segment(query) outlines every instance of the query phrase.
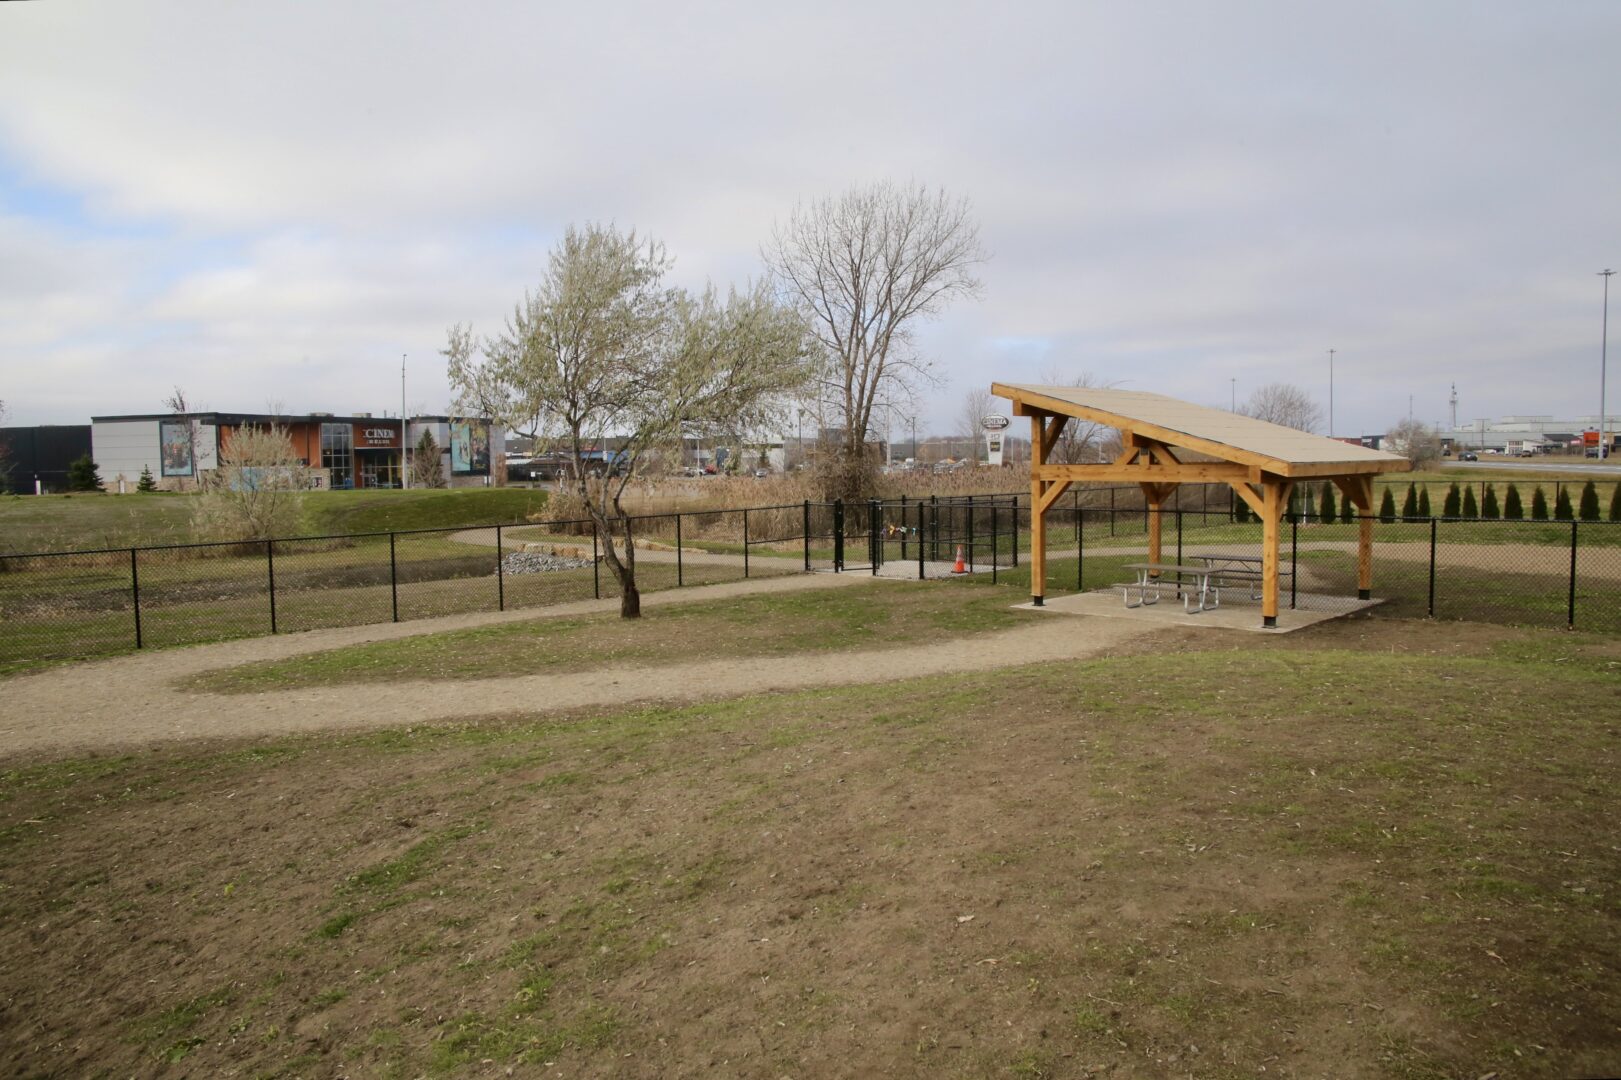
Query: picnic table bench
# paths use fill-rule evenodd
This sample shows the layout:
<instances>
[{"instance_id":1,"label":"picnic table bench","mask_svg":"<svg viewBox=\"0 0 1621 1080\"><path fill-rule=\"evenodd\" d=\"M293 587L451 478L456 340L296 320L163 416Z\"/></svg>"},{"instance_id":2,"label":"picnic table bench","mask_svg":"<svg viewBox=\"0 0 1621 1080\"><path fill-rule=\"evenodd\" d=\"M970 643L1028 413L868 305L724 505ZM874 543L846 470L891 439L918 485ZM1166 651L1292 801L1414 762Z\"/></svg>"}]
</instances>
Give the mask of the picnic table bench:
<instances>
[{"instance_id":1,"label":"picnic table bench","mask_svg":"<svg viewBox=\"0 0 1621 1080\"><path fill-rule=\"evenodd\" d=\"M1135 572L1137 581L1120 585L1125 606L1131 608L1157 604L1162 585L1175 585L1183 598L1185 611L1191 614L1220 607L1220 589L1238 582L1250 585L1250 599L1259 599L1262 576L1262 557L1221 553L1199 553L1185 556L1192 561L1183 564L1147 562L1125 564L1124 568ZM1279 565L1279 577L1293 576L1293 566ZM1137 595L1137 603L1132 602L1133 589Z\"/></svg>"},{"instance_id":2,"label":"picnic table bench","mask_svg":"<svg viewBox=\"0 0 1621 1080\"><path fill-rule=\"evenodd\" d=\"M1226 586L1242 582L1250 586L1250 599L1255 600L1261 599L1260 589L1263 581L1263 556L1214 552L1190 553L1187 558L1199 561L1213 569L1217 585ZM1280 579L1294 577L1293 563L1279 561L1278 574Z\"/></svg>"}]
</instances>

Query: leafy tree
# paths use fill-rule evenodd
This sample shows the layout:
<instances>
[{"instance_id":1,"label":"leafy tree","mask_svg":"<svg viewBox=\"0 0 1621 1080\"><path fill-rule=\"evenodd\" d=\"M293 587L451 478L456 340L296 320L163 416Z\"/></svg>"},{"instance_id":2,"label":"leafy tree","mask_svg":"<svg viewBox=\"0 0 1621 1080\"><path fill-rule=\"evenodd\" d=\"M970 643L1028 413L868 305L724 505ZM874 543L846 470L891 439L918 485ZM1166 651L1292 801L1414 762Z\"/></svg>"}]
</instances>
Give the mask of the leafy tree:
<instances>
[{"instance_id":1,"label":"leafy tree","mask_svg":"<svg viewBox=\"0 0 1621 1080\"><path fill-rule=\"evenodd\" d=\"M74 492L87 492L104 490L97 466L88 453L87 453L69 463L67 474L68 490Z\"/></svg>"},{"instance_id":2,"label":"leafy tree","mask_svg":"<svg viewBox=\"0 0 1621 1080\"><path fill-rule=\"evenodd\" d=\"M1418 517L1418 503L1416 485L1409 483L1403 502L1401 515L1404 520L1412 520Z\"/></svg>"},{"instance_id":3,"label":"leafy tree","mask_svg":"<svg viewBox=\"0 0 1621 1080\"><path fill-rule=\"evenodd\" d=\"M1503 515L1506 520L1523 520L1525 515L1521 497L1516 484L1510 483L1507 487L1504 502Z\"/></svg>"},{"instance_id":4,"label":"leafy tree","mask_svg":"<svg viewBox=\"0 0 1621 1080\"><path fill-rule=\"evenodd\" d=\"M1531 510L1531 520L1542 521L1549 520L1549 509L1545 495L1540 485L1534 489Z\"/></svg>"},{"instance_id":5,"label":"leafy tree","mask_svg":"<svg viewBox=\"0 0 1621 1080\"><path fill-rule=\"evenodd\" d=\"M1461 508L1461 496L1458 483L1452 482L1449 486L1443 505L1443 517L1454 518L1460 516Z\"/></svg>"},{"instance_id":6,"label":"leafy tree","mask_svg":"<svg viewBox=\"0 0 1621 1080\"><path fill-rule=\"evenodd\" d=\"M1378 515L1380 522L1389 523L1396 521L1396 511L1394 498L1390 487L1385 487Z\"/></svg>"},{"instance_id":7,"label":"leafy tree","mask_svg":"<svg viewBox=\"0 0 1621 1080\"><path fill-rule=\"evenodd\" d=\"M1566 521L1573 520L1572 505L1567 490L1561 485L1557 492L1555 503L1554 516L1556 520Z\"/></svg>"},{"instance_id":8,"label":"leafy tree","mask_svg":"<svg viewBox=\"0 0 1621 1080\"><path fill-rule=\"evenodd\" d=\"M1313 431L1323 423L1323 410L1305 391L1291 384L1273 383L1258 388L1238 410L1243 415L1308 432Z\"/></svg>"},{"instance_id":9,"label":"leafy tree","mask_svg":"<svg viewBox=\"0 0 1621 1080\"><path fill-rule=\"evenodd\" d=\"M1419 489L1418 510L1420 518L1428 518L1432 516L1432 510L1430 500L1428 493L1428 484L1424 487Z\"/></svg>"},{"instance_id":10,"label":"leafy tree","mask_svg":"<svg viewBox=\"0 0 1621 1080\"><path fill-rule=\"evenodd\" d=\"M148 493L156 491L157 487L156 483L149 466L144 465L136 487L137 492Z\"/></svg>"},{"instance_id":11,"label":"leafy tree","mask_svg":"<svg viewBox=\"0 0 1621 1080\"><path fill-rule=\"evenodd\" d=\"M1467 519L1479 518L1479 511L1472 485L1463 489L1462 505L1460 516Z\"/></svg>"},{"instance_id":12,"label":"leafy tree","mask_svg":"<svg viewBox=\"0 0 1621 1080\"><path fill-rule=\"evenodd\" d=\"M955 298L977 296L981 288L975 269L988 258L967 201L915 186L881 182L794 207L786 222L777 224L763 254L781 294L806 312L830 367L824 385L843 432L835 469L825 475L825 496L863 498L871 491L873 464L865 450L875 408L927 372L929 362L915 351L915 327L942 312Z\"/></svg>"},{"instance_id":13,"label":"leafy tree","mask_svg":"<svg viewBox=\"0 0 1621 1080\"><path fill-rule=\"evenodd\" d=\"M302 522L302 501L309 484L310 470L296 451L287 428L275 422L266 425L244 424L222 433L217 467L199 475L200 494L192 506L192 529L200 537L211 540L265 540L295 534Z\"/></svg>"},{"instance_id":14,"label":"leafy tree","mask_svg":"<svg viewBox=\"0 0 1621 1080\"><path fill-rule=\"evenodd\" d=\"M412 452L412 458L409 481L412 487L425 488L444 488L446 483L442 466L442 452L431 429L424 429Z\"/></svg>"},{"instance_id":15,"label":"leafy tree","mask_svg":"<svg viewBox=\"0 0 1621 1080\"><path fill-rule=\"evenodd\" d=\"M1481 508L1481 517L1488 519L1498 519L1501 515L1498 501L1494 485L1489 484L1485 486L1483 501Z\"/></svg>"},{"instance_id":16,"label":"leafy tree","mask_svg":"<svg viewBox=\"0 0 1621 1080\"><path fill-rule=\"evenodd\" d=\"M640 616L631 517L621 501L627 486L648 462L679 447L683 431L757 431L781 419L782 403L802 391L811 376L816 341L799 311L783 305L763 284L721 298L712 286L697 296L663 284L671 263L663 247L609 225L568 227L535 291L525 296L499 336L478 338L469 327L453 326L445 352L459 407L499 418L512 430L566 448L571 465L570 483L603 543L602 555L620 586L622 617ZM888 317L895 332L905 329L899 313L915 316L930 310L925 297L894 299L868 317ZM611 438L618 447L614 468L595 472L580 467L587 448ZM864 425L872 403L865 398Z\"/></svg>"},{"instance_id":17,"label":"leafy tree","mask_svg":"<svg viewBox=\"0 0 1621 1080\"><path fill-rule=\"evenodd\" d=\"M1581 490L1579 502L1579 518L1583 521L1596 521L1600 520L1599 500L1595 486L1592 480L1588 480Z\"/></svg>"},{"instance_id":18,"label":"leafy tree","mask_svg":"<svg viewBox=\"0 0 1621 1080\"><path fill-rule=\"evenodd\" d=\"M1614 522L1621 522L1621 482L1616 483L1610 502L1608 513L1608 520Z\"/></svg>"},{"instance_id":19,"label":"leafy tree","mask_svg":"<svg viewBox=\"0 0 1621 1080\"><path fill-rule=\"evenodd\" d=\"M1334 487L1331 482L1325 482L1322 487L1320 506L1321 520L1325 523L1331 523L1337 518L1337 507L1335 499Z\"/></svg>"}]
</instances>

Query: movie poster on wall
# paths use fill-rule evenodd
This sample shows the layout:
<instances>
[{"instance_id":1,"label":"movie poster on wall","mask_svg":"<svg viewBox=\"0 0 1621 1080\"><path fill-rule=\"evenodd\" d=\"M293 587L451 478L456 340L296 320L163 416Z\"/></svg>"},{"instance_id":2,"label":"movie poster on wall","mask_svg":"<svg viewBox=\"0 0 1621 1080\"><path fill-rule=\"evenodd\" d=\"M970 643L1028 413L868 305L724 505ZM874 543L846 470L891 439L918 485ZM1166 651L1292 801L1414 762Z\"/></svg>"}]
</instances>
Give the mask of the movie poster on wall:
<instances>
[{"instance_id":1,"label":"movie poster on wall","mask_svg":"<svg viewBox=\"0 0 1621 1080\"><path fill-rule=\"evenodd\" d=\"M453 475L488 475L490 471L490 424L484 421L457 421L450 425L451 470Z\"/></svg>"},{"instance_id":2,"label":"movie poster on wall","mask_svg":"<svg viewBox=\"0 0 1621 1080\"><path fill-rule=\"evenodd\" d=\"M160 427L160 444L161 472L163 477L189 477L194 475L193 446L193 432L190 422L161 422Z\"/></svg>"}]
</instances>

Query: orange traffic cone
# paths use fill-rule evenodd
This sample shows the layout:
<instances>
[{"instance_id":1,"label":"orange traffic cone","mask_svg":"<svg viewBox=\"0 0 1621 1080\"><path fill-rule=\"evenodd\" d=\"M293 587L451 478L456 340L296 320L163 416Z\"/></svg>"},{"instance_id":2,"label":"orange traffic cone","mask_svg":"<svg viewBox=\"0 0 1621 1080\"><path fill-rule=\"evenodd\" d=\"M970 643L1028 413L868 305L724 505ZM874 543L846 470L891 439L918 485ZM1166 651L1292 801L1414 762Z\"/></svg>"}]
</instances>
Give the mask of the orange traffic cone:
<instances>
[{"instance_id":1,"label":"orange traffic cone","mask_svg":"<svg viewBox=\"0 0 1621 1080\"><path fill-rule=\"evenodd\" d=\"M955 562L951 574L963 574L968 573L965 564L962 545L956 546Z\"/></svg>"}]
</instances>

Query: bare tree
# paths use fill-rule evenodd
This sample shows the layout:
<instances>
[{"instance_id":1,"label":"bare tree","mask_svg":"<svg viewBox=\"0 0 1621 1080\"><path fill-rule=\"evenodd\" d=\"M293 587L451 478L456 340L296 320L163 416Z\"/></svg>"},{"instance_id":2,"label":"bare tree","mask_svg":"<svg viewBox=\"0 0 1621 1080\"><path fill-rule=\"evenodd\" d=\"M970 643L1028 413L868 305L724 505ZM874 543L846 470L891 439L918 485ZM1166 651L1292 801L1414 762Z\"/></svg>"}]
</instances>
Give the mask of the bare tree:
<instances>
[{"instance_id":1,"label":"bare tree","mask_svg":"<svg viewBox=\"0 0 1621 1080\"><path fill-rule=\"evenodd\" d=\"M520 433L565 449L570 459L571 484L603 542L603 556L621 586L621 615L632 619L640 614L631 521L620 500L627 485L658 452L678 449L683 430L711 434L758 431L781 419L782 405L804 388L815 343L800 312L779 303L764 283L720 297L712 286L696 297L662 284L671 262L662 246L609 226L569 227L538 287L517 306L502 335L478 339L469 327L452 327L445 353L460 409L480 409ZM584 467L592 448L601 449L601 469Z\"/></svg>"},{"instance_id":2,"label":"bare tree","mask_svg":"<svg viewBox=\"0 0 1621 1080\"><path fill-rule=\"evenodd\" d=\"M202 486L202 475L197 458L197 450L200 437L200 425L194 414L203 410L192 401L181 387L175 386L171 395L163 399L162 406L176 416L172 424L178 425L186 459L191 462L192 475L198 486ZM172 478L175 485L184 488L185 481L179 478Z\"/></svg>"},{"instance_id":3,"label":"bare tree","mask_svg":"<svg viewBox=\"0 0 1621 1080\"><path fill-rule=\"evenodd\" d=\"M979 445L981 440L982 424L983 418L992 411L994 399L987 388L975 387L965 394L959 419L960 430L968 442L968 455L977 463L979 459Z\"/></svg>"},{"instance_id":4,"label":"bare tree","mask_svg":"<svg viewBox=\"0 0 1621 1080\"><path fill-rule=\"evenodd\" d=\"M219 540L263 540L294 534L300 526L303 493L308 489L310 471L294 448L288 429L275 421L268 424L245 424L231 429L223 438L217 467L200 476L201 495L193 507L193 530L202 537Z\"/></svg>"},{"instance_id":5,"label":"bare tree","mask_svg":"<svg viewBox=\"0 0 1621 1080\"><path fill-rule=\"evenodd\" d=\"M1076 464L1094 462L1103 457L1105 448L1118 442L1118 432L1109 426L1075 417L1066 422L1048 459L1053 464ZM1090 371L1069 375L1061 373L1057 368L1049 367L1042 374L1043 384L1051 386L1069 388L1105 388L1111 386ZM1107 456L1112 458L1115 454L1110 452Z\"/></svg>"},{"instance_id":6,"label":"bare tree","mask_svg":"<svg viewBox=\"0 0 1621 1080\"><path fill-rule=\"evenodd\" d=\"M987 258L967 202L924 187L881 182L794 207L786 223L780 223L762 252L782 293L806 310L828 361L824 389L842 426L840 457L844 468L833 477L835 497L863 497L870 489L871 473L865 446L875 406L882 398L899 396L910 378L925 373L929 363L915 351L914 328L919 322L938 315L957 296L977 296L981 286L974 269Z\"/></svg>"},{"instance_id":7,"label":"bare tree","mask_svg":"<svg viewBox=\"0 0 1621 1080\"><path fill-rule=\"evenodd\" d=\"M1384 450L1406 457L1416 470L1440 459L1442 446L1439 434L1436 430L1423 422L1413 419L1404 419L1392 427L1385 437Z\"/></svg>"},{"instance_id":8,"label":"bare tree","mask_svg":"<svg viewBox=\"0 0 1621 1080\"><path fill-rule=\"evenodd\" d=\"M1299 387L1285 383L1274 383L1258 388L1238 410L1241 414L1272 423L1309 432L1313 431L1323 423L1323 409Z\"/></svg>"}]
</instances>

